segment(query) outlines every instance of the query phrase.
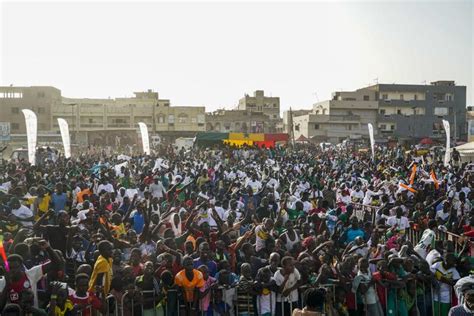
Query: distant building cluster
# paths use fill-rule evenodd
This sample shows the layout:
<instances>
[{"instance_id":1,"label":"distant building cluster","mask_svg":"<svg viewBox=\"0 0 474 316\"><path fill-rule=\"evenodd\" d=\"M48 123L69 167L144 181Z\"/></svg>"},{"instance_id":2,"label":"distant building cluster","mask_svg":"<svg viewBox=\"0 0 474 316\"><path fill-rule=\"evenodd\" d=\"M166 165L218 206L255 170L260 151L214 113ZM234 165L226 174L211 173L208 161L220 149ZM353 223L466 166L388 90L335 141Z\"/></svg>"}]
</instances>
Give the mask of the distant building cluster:
<instances>
[{"instance_id":1,"label":"distant building cluster","mask_svg":"<svg viewBox=\"0 0 474 316\"><path fill-rule=\"evenodd\" d=\"M163 139L173 139L179 137L193 137L197 132L274 133L287 132L297 138L302 135L310 140L338 143L345 139L364 139L368 137L367 123L374 124L376 137L380 140L394 138L402 141L412 138L433 137L443 137L444 132L441 119L450 121L454 139L466 139L468 128L466 117L466 87L455 85L454 81L437 81L427 85L393 84L378 84L353 91L340 91L333 93L331 100L316 103L310 110L303 110L296 107L280 116L280 97L265 96L263 90L257 90L251 95L245 95L232 110L222 109L206 113L205 106L172 106L170 100L160 98L157 91L134 92L134 97L109 99L69 98L63 96L58 88L43 86L21 87L0 87L0 122L10 122L11 139L19 141L25 138L25 124L22 109L31 109L38 115L39 142L53 142L60 139L57 118L64 118L68 122L73 144L102 144L115 145L136 143L138 135L138 122L146 123L151 134L158 135Z\"/></svg>"}]
</instances>

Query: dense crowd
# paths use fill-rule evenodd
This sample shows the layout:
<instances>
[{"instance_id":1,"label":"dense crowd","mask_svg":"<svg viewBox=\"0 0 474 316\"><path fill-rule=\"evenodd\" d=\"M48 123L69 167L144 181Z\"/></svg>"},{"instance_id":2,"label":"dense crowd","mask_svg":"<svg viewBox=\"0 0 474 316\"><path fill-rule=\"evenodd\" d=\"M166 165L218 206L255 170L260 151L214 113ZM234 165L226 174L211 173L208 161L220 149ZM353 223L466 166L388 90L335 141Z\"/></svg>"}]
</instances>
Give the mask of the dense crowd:
<instances>
[{"instance_id":1,"label":"dense crowd","mask_svg":"<svg viewBox=\"0 0 474 316\"><path fill-rule=\"evenodd\" d=\"M22 160L5 164L0 175L0 210L2 237L0 245L0 309L3 315L254 315L368 315L372 316L393 315L474 315L474 277L471 239L474 235L473 190L474 175L461 164L459 154L454 152L449 166L444 167L441 156L428 153L421 157L400 147L378 147L374 157L368 152L344 148L321 149L317 146L300 146L295 148L258 149L226 147L175 151L171 148L157 148L151 157L140 154L128 156L110 151L87 152L73 158L42 161L35 167Z\"/></svg>"}]
</instances>

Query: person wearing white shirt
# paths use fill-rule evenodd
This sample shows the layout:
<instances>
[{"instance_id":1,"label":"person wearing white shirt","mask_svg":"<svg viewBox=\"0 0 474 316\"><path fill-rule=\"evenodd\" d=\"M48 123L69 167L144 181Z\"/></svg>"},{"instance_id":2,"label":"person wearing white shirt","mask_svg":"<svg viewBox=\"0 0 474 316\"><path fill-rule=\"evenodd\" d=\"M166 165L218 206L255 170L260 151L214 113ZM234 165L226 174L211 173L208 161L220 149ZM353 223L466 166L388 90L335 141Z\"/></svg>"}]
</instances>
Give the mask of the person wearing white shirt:
<instances>
[{"instance_id":1,"label":"person wearing white shirt","mask_svg":"<svg viewBox=\"0 0 474 316\"><path fill-rule=\"evenodd\" d=\"M154 197L160 199L164 196L165 190L165 189L162 183L159 179L158 177L154 177L154 183L152 183L149 187L150 192L153 198Z\"/></svg>"},{"instance_id":2,"label":"person wearing white shirt","mask_svg":"<svg viewBox=\"0 0 474 316\"><path fill-rule=\"evenodd\" d=\"M256 175L252 175L252 178L246 183L246 187L250 186L254 194L258 193L262 188L262 184L261 182L257 180Z\"/></svg>"},{"instance_id":3,"label":"person wearing white shirt","mask_svg":"<svg viewBox=\"0 0 474 316\"><path fill-rule=\"evenodd\" d=\"M27 227L32 227L33 225L34 216L33 211L29 208L21 204L17 198L12 198L10 202L11 208L12 208L11 212L17 219L17 220L21 222L22 226Z\"/></svg>"},{"instance_id":4,"label":"person wearing white shirt","mask_svg":"<svg viewBox=\"0 0 474 316\"><path fill-rule=\"evenodd\" d=\"M405 230L410 227L409 222L407 217L403 216L403 210L401 207L397 207L399 208L396 208L396 215L394 216L389 217L386 224L392 227L396 227L396 230L401 233L405 233Z\"/></svg>"},{"instance_id":5,"label":"person wearing white shirt","mask_svg":"<svg viewBox=\"0 0 474 316\"><path fill-rule=\"evenodd\" d=\"M431 267L431 270L435 278L438 282L439 287L434 289L434 293L433 298L435 315L438 315L438 311L445 309L449 310L451 302L451 294L452 286L448 282L454 283L461 278L455 266L456 260L455 254L449 253L444 256L444 260L439 262L434 263Z\"/></svg>"},{"instance_id":6,"label":"person wearing white shirt","mask_svg":"<svg viewBox=\"0 0 474 316\"><path fill-rule=\"evenodd\" d=\"M104 179L100 185L99 185L97 189L97 193L99 193L99 194L103 191L105 191L109 193L111 193L115 191L112 184L109 183L108 180Z\"/></svg>"},{"instance_id":7,"label":"person wearing white shirt","mask_svg":"<svg viewBox=\"0 0 474 316\"><path fill-rule=\"evenodd\" d=\"M436 234L434 230L437 226L437 224L436 220L430 220L428 223L428 229L425 229L420 240L416 246L415 245L414 250L422 257L426 257L429 250L433 245L434 241L436 237Z\"/></svg>"},{"instance_id":8,"label":"person wearing white shirt","mask_svg":"<svg viewBox=\"0 0 474 316\"><path fill-rule=\"evenodd\" d=\"M359 186L355 186L350 195L352 201L356 203L359 203L363 201L364 197L364 193L361 191Z\"/></svg>"},{"instance_id":9,"label":"person wearing white shirt","mask_svg":"<svg viewBox=\"0 0 474 316\"><path fill-rule=\"evenodd\" d=\"M294 259L288 256L281 259L282 268L276 271L274 275L275 284L279 287L280 290L276 298L276 315L291 315L291 308L297 307L298 299L298 289L301 277L300 273L294 266Z\"/></svg>"}]
</instances>

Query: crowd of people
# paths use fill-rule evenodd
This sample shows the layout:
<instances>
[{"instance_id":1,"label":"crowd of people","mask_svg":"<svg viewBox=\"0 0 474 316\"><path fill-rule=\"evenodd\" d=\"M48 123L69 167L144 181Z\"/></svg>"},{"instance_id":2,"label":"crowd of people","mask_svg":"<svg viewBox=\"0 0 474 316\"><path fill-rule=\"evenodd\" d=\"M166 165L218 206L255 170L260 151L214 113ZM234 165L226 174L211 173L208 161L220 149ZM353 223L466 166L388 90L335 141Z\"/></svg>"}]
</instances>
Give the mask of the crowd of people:
<instances>
[{"instance_id":1,"label":"crowd of people","mask_svg":"<svg viewBox=\"0 0 474 316\"><path fill-rule=\"evenodd\" d=\"M387 316L426 315L444 316L474 315L474 271L471 240L474 236L473 187L474 177L455 154L448 167L443 164L443 157L426 154L421 157L400 147L377 147L375 154L348 148L326 148L306 145L286 148L221 147L174 151L171 147L158 147L150 157L140 154L129 156L112 152L84 153L72 158L41 161L36 167L23 160L4 163L0 177L0 309L2 315L241 315L320 315L341 316L354 315Z\"/></svg>"}]
</instances>

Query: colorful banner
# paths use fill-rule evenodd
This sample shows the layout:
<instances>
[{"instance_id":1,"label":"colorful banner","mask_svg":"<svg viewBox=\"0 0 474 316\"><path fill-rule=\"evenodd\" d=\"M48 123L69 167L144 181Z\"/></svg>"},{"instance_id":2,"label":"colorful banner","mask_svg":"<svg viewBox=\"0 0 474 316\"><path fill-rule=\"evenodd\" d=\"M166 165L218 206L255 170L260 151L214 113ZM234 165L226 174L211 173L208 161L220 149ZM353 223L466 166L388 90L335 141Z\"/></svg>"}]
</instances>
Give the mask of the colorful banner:
<instances>
[{"instance_id":1,"label":"colorful banner","mask_svg":"<svg viewBox=\"0 0 474 316\"><path fill-rule=\"evenodd\" d=\"M63 143L65 158L70 158L71 156L71 151L70 136L69 131L68 124L66 120L62 118L57 119Z\"/></svg>"},{"instance_id":2,"label":"colorful banner","mask_svg":"<svg viewBox=\"0 0 474 316\"><path fill-rule=\"evenodd\" d=\"M146 123L140 122L138 124L140 128L141 136L142 140L143 150L145 154L149 155L151 154L150 147L148 131Z\"/></svg>"},{"instance_id":3,"label":"colorful banner","mask_svg":"<svg viewBox=\"0 0 474 316\"><path fill-rule=\"evenodd\" d=\"M445 120L442 120L446 135L446 146L444 162L444 166L448 166L449 165L450 157L450 126L449 121Z\"/></svg>"},{"instance_id":4,"label":"colorful banner","mask_svg":"<svg viewBox=\"0 0 474 316\"><path fill-rule=\"evenodd\" d=\"M36 165L36 157L37 135L37 119L36 114L32 111L28 109L23 109L22 111L25 117L26 131L27 135L28 149L28 155L29 161L31 165Z\"/></svg>"},{"instance_id":5,"label":"colorful banner","mask_svg":"<svg viewBox=\"0 0 474 316\"><path fill-rule=\"evenodd\" d=\"M368 123L369 136L371 145L372 157L373 161L375 158L375 145L374 136L373 127L371 123Z\"/></svg>"}]
</instances>

